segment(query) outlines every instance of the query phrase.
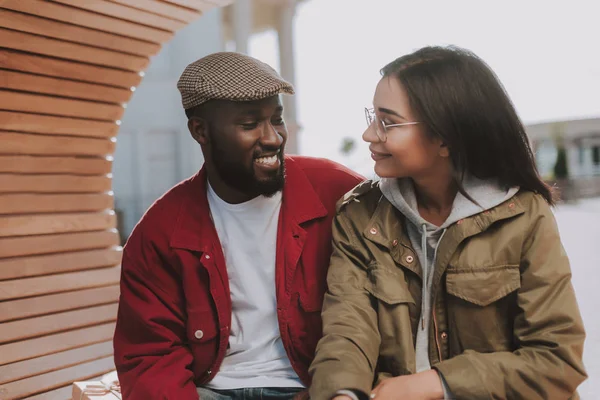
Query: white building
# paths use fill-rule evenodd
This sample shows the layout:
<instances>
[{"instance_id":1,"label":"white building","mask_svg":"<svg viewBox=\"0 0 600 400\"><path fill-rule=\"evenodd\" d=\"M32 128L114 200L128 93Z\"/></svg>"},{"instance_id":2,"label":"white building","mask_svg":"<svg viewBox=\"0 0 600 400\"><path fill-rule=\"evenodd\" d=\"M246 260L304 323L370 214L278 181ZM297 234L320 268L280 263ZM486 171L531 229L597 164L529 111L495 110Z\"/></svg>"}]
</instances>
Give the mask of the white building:
<instances>
[{"instance_id":1,"label":"white building","mask_svg":"<svg viewBox=\"0 0 600 400\"><path fill-rule=\"evenodd\" d=\"M570 178L575 179L600 175L600 118L583 119L559 121L534 124L526 126L526 131L535 151L539 169L542 176L552 179L553 169L557 155L557 144L562 142L567 154L567 165Z\"/></svg>"},{"instance_id":2,"label":"white building","mask_svg":"<svg viewBox=\"0 0 600 400\"><path fill-rule=\"evenodd\" d=\"M296 0L238 0L232 5L222 9L214 9L206 13L201 19L178 32L174 39L153 59L142 82L135 92L126 112L117 138L118 142L113 168L114 176L115 208L119 216L119 229L123 237L127 237L147 208L170 187L196 173L203 163L200 147L190 136L176 83L183 69L190 63L210 53L227 50L248 53L248 40L253 33L274 29L277 33L280 48L272 51L279 54L280 74L294 84L294 59L293 20L296 4ZM294 96L283 96L287 124L290 135L286 149L288 153L296 153L298 128Z\"/></svg>"}]
</instances>

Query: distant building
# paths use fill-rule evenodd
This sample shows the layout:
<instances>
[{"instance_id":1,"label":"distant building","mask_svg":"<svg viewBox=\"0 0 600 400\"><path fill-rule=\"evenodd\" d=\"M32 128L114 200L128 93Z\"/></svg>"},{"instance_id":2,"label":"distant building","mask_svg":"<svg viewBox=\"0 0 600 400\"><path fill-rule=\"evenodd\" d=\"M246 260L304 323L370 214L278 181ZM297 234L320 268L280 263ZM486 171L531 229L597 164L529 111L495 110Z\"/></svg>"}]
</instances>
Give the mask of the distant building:
<instances>
[{"instance_id":1,"label":"distant building","mask_svg":"<svg viewBox=\"0 0 600 400\"><path fill-rule=\"evenodd\" d=\"M280 74L293 84L295 80L294 61L293 21L297 0L238 0L232 6L209 11L198 20L178 32L173 40L164 46L160 53L154 57L141 83L127 107L117 139L117 146L113 167L113 189L115 196L115 208L119 218L119 229L124 239L128 236L147 208L169 188L197 172L203 162L200 148L190 136L176 83L185 66L204 55L229 49L248 54L248 41L252 34L273 28L277 33L280 46L272 51L279 53ZM286 149L287 153L296 153L299 128L296 118L296 105L294 96L282 96L285 108L285 117L290 135Z\"/></svg>"},{"instance_id":2,"label":"distant building","mask_svg":"<svg viewBox=\"0 0 600 400\"><path fill-rule=\"evenodd\" d=\"M541 175L547 180L557 184L562 193L563 200L572 200L583 197L600 196L600 118L557 121L527 125L526 130L536 155L537 164ZM566 154L568 178L562 181L556 181L553 171L557 158L559 147L564 147Z\"/></svg>"},{"instance_id":3,"label":"distant building","mask_svg":"<svg viewBox=\"0 0 600 400\"><path fill-rule=\"evenodd\" d=\"M557 152L557 146L563 145L566 150L569 174L571 178L586 177L600 175L600 118L584 119L550 122L528 125L526 130L538 159L538 167L542 175L551 179Z\"/></svg>"}]
</instances>

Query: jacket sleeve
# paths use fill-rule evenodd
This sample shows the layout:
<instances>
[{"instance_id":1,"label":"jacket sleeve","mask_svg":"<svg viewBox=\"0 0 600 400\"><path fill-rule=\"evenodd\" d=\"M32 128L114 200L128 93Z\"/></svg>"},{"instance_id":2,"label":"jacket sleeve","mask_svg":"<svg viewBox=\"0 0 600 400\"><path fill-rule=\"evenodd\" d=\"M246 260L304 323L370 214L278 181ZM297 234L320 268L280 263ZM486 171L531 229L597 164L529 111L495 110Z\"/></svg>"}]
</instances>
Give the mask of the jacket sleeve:
<instances>
[{"instance_id":1,"label":"jacket sleeve","mask_svg":"<svg viewBox=\"0 0 600 400\"><path fill-rule=\"evenodd\" d=\"M576 388L586 377L582 357L585 334L571 281L571 273L568 259L560 240L557 225L549 206L537 195L528 212L536 216L524 241L521 259L521 286L517 294L517 313L514 323L514 335L518 348L515 352L501 352L485 354L469 351L434 366L443 376L455 398L484 399L562 399L577 398Z\"/></svg>"},{"instance_id":2,"label":"jacket sleeve","mask_svg":"<svg viewBox=\"0 0 600 400\"><path fill-rule=\"evenodd\" d=\"M193 358L190 350L186 347L185 308L177 276L160 256L152 243L145 241L142 232L134 232L124 250L121 280L121 294L114 338L115 361L124 400L195 400L199 398L193 379L191 368Z\"/></svg>"},{"instance_id":3,"label":"jacket sleeve","mask_svg":"<svg viewBox=\"0 0 600 400\"><path fill-rule=\"evenodd\" d=\"M328 290L325 296L322 314L323 322L323 336L318 344L315 358L309 370L312 376L310 391L311 400L330 400L341 390L355 390L362 394L369 394L372 388L375 368L378 356L380 341L376 312L372 306L369 294L365 289L366 271L366 261L352 245L352 241L356 241L344 215L340 214L333 221L333 252L328 273Z\"/></svg>"}]
</instances>

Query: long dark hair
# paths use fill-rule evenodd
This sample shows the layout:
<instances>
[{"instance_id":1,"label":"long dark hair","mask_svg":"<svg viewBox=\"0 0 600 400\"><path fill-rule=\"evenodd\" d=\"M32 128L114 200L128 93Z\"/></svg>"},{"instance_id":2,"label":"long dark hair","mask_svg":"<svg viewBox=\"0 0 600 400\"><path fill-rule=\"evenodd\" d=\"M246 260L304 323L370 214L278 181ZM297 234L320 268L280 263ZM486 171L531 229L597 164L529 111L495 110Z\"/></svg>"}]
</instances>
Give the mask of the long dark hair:
<instances>
[{"instance_id":1,"label":"long dark hair","mask_svg":"<svg viewBox=\"0 0 600 400\"><path fill-rule=\"evenodd\" d=\"M409 98L412 108L426 128L429 135L440 137L448 147L455 172L459 191L469 198L461 184L464 174L468 173L480 179L496 179L500 185L508 187L517 186L542 195L551 206L555 203L553 191L540 177L524 126L504 88L494 73L486 63L470 51L453 46L449 47L425 47L399 58L385 66L381 71L382 76L398 78Z\"/></svg>"}]
</instances>

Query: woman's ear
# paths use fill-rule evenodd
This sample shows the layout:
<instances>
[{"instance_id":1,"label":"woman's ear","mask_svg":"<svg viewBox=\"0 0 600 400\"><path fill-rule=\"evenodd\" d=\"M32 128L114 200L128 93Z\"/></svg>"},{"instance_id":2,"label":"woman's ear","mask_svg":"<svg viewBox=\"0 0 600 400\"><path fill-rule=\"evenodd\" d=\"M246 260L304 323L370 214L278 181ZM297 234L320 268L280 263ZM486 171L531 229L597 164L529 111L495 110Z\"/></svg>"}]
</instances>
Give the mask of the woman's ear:
<instances>
[{"instance_id":1,"label":"woman's ear","mask_svg":"<svg viewBox=\"0 0 600 400\"><path fill-rule=\"evenodd\" d=\"M449 149L446 143L442 141L441 143L440 141L440 148L438 153L441 157L445 157L445 158L449 157Z\"/></svg>"},{"instance_id":2,"label":"woman's ear","mask_svg":"<svg viewBox=\"0 0 600 400\"><path fill-rule=\"evenodd\" d=\"M208 124L205 119L197 117L191 117L188 121L188 128L193 138L201 145L207 145L210 141Z\"/></svg>"}]
</instances>

